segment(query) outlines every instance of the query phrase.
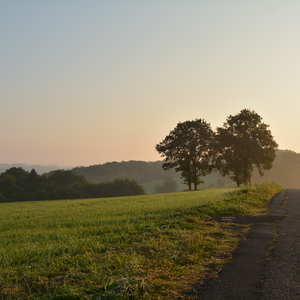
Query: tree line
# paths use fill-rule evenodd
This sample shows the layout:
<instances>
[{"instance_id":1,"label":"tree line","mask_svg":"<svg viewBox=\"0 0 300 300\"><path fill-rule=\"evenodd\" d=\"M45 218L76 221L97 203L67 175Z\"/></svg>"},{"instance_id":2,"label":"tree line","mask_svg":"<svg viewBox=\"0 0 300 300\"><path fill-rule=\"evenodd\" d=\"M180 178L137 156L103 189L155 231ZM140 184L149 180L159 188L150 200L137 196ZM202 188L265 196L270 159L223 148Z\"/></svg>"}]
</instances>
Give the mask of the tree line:
<instances>
[{"instance_id":1,"label":"tree line","mask_svg":"<svg viewBox=\"0 0 300 300\"><path fill-rule=\"evenodd\" d=\"M265 170L271 170L273 162L276 156L276 149L278 146L272 135L268 125L262 122L262 117L258 115L254 110L244 109L237 114L228 116L222 127L217 127L214 132L209 123L202 119L198 119L191 121L179 122L175 128L166 136L164 140L155 146L156 149L164 159L163 168L165 170L173 169L181 174L181 176L191 191L192 185L196 191L198 186L202 181L202 177L216 170L223 176L229 176L238 186L250 184L254 169L256 169L261 177Z\"/></svg>"},{"instance_id":2,"label":"tree line","mask_svg":"<svg viewBox=\"0 0 300 300\"><path fill-rule=\"evenodd\" d=\"M84 176L78 175L69 170L56 170L47 175L38 175L34 168L29 172L20 167L14 167L7 170L0 175L0 202L26 201L41 200L73 199L86 198L92 198L113 197L139 195L145 194L144 188L135 181L128 179L116 179L110 182L94 183L88 182Z\"/></svg>"}]
</instances>

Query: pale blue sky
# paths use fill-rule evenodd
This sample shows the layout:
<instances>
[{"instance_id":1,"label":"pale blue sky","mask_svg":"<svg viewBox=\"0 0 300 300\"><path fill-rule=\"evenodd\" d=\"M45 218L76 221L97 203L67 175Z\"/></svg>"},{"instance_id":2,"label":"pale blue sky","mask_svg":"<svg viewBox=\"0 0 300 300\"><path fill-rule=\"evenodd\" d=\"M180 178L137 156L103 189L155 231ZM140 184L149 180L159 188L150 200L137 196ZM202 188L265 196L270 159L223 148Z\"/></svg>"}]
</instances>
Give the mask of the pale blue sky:
<instances>
[{"instance_id":1,"label":"pale blue sky","mask_svg":"<svg viewBox=\"0 0 300 300\"><path fill-rule=\"evenodd\" d=\"M84 166L114 161L140 160L153 161L161 159L154 147L180 122L201 117L211 123L213 129L222 125L228 115L234 115L244 108L253 109L263 117L263 121L268 124L280 148L300 152L300 83L300 1L252 0L221 1L153 0L120 1L0 0L0 115L0 136L1 142L0 163L57 164L65 166Z\"/></svg>"}]
</instances>

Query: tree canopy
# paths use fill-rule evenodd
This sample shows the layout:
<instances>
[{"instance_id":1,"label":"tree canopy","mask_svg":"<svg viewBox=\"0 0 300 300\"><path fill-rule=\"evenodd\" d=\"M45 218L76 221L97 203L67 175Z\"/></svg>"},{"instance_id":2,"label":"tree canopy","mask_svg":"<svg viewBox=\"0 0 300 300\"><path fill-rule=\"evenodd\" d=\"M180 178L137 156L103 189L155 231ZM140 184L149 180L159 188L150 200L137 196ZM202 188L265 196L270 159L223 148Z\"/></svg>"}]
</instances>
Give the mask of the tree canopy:
<instances>
[{"instance_id":1,"label":"tree canopy","mask_svg":"<svg viewBox=\"0 0 300 300\"><path fill-rule=\"evenodd\" d=\"M202 119L197 119L192 121L180 122L177 125L165 138L161 143L157 144L155 148L164 158L163 169L168 170L173 169L177 172L179 172L191 191L193 183L194 189L197 190L197 186L202 182L199 176L206 176L211 170L211 159L212 155L211 146L214 134L209 123Z\"/></svg>"},{"instance_id":2,"label":"tree canopy","mask_svg":"<svg viewBox=\"0 0 300 300\"><path fill-rule=\"evenodd\" d=\"M234 116L230 115L222 127L217 127L215 133L211 128L209 123L202 119L197 119L193 121L188 121L180 123L169 133L162 142L156 145L156 149L164 159L163 169L168 170L173 169L177 172L180 172L184 182L188 185L190 191L193 183L195 191L201 182L200 176L204 176L210 173L213 169L218 170L222 176L229 176L239 186L243 184L250 184L253 171L256 169L261 177L265 170L271 169L274 160L276 156L276 149L278 146L272 135L268 125L262 122L262 117L252 110L244 109Z\"/></svg>"},{"instance_id":3,"label":"tree canopy","mask_svg":"<svg viewBox=\"0 0 300 300\"><path fill-rule=\"evenodd\" d=\"M273 137L270 130L267 128L270 126L262 122L262 117L258 115L254 110L244 109L241 112L233 116L229 116L223 126L217 128L215 143L216 155L215 163L217 168L222 176L228 176L237 183L238 187L242 184L250 184L254 167L256 167L261 177L264 173L264 171L272 168L272 164L276 155L276 149L278 146Z\"/></svg>"}]
</instances>

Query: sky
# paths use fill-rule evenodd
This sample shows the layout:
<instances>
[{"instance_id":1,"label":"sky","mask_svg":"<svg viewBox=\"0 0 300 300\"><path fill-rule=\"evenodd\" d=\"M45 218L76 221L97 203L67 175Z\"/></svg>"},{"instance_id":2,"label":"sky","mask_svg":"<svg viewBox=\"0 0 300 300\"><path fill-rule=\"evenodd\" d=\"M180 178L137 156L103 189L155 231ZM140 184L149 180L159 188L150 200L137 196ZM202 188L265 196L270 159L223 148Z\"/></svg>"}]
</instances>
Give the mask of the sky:
<instances>
[{"instance_id":1,"label":"sky","mask_svg":"<svg viewBox=\"0 0 300 300\"><path fill-rule=\"evenodd\" d=\"M22 163L29 164L72 166L87 166L109 162L134 160L153 161L162 159L155 149L155 145L162 141L179 122L201 118L206 120L214 129L223 125L229 115L235 115L245 108L256 111L269 127L280 148L300 152L299 132L300 128L300 1L282 0L209 0L119 0L39 0L0 0L0 164Z\"/></svg>"}]
</instances>

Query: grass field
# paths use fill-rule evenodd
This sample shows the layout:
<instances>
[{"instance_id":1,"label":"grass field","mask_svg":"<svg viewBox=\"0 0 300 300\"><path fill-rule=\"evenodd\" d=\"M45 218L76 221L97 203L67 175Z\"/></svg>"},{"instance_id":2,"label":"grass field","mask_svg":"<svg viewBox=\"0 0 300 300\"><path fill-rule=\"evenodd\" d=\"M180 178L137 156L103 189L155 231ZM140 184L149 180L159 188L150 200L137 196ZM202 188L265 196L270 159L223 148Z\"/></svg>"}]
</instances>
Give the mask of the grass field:
<instances>
[{"instance_id":1,"label":"grass field","mask_svg":"<svg viewBox=\"0 0 300 300\"><path fill-rule=\"evenodd\" d=\"M117 198L5 203L0 204L0 299L98 299L172 299L191 287L193 283L198 282L216 270L230 258L230 253L237 245L240 236L230 228L231 224L226 225L206 220L214 215L236 215L257 214L260 208L267 203L270 198L281 190L280 186L272 184L260 184L248 188L240 189L206 190L193 192L184 192Z\"/></svg>"}]
</instances>

